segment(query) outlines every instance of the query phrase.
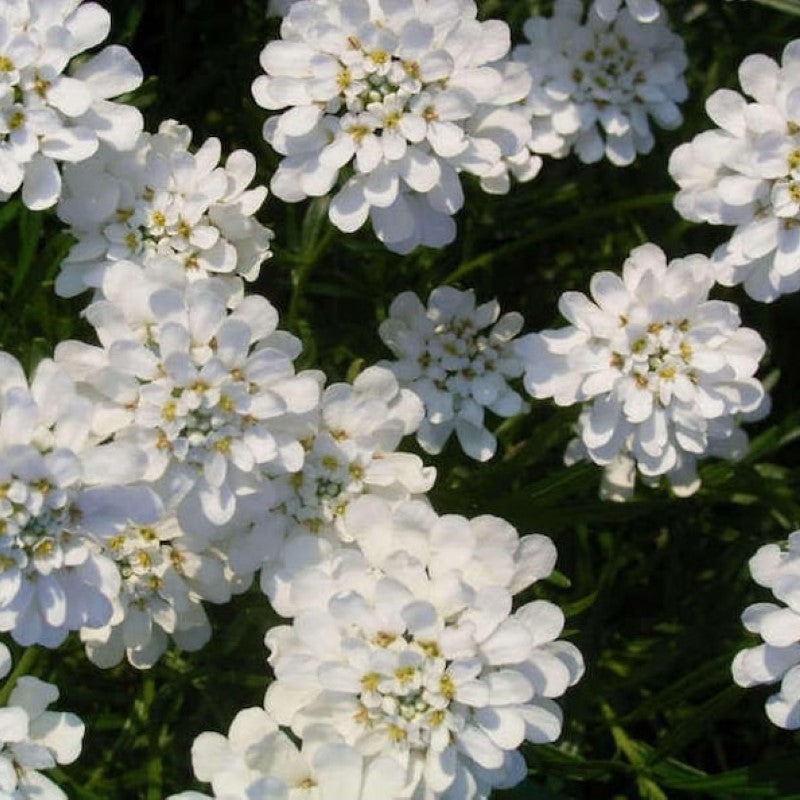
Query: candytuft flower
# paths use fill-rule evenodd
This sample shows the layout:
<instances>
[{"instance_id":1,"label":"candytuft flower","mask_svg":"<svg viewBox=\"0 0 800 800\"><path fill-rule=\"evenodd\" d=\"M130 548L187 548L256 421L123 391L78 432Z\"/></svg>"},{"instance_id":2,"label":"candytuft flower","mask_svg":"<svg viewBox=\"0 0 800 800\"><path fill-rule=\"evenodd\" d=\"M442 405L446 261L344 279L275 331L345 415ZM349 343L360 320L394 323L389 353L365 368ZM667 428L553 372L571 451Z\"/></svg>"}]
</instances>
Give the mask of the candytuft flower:
<instances>
[{"instance_id":1,"label":"candytuft flower","mask_svg":"<svg viewBox=\"0 0 800 800\"><path fill-rule=\"evenodd\" d=\"M561 158L573 151L583 163L593 163L605 157L616 166L627 166L633 162L637 154L650 152L654 145L650 119L661 127L671 129L680 126L682 117L678 104L687 98L688 91L683 76L687 63L683 41L668 29L662 15L646 23L637 21L627 9L620 11L610 22L593 12L583 21L583 3L578 0L557 0L552 18L532 17L523 27L530 44L519 45L514 51L513 58L526 64L533 75L532 87L525 104L531 116L533 134L530 145L534 152ZM611 8L614 3L601 3L599 8Z\"/></svg>"},{"instance_id":2,"label":"candytuft flower","mask_svg":"<svg viewBox=\"0 0 800 800\"><path fill-rule=\"evenodd\" d=\"M49 711L46 707L59 698L58 687L31 676L22 676L17 679L4 708L0 708L0 789L5 797L21 800L66 800L64 792L39 770L52 768L59 764L71 764L80 754L85 725L74 713ZM4 670L0 677L5 677L10 667L10 657L6 646L0 643L0 659Z\"/></svg>"},{"instance_id":3,"label":"candytuft flower","mask_svg":"<svg viewBox=\"0 0 800 800\"><path fill-rule=\"evenodd\" d=\"M486 798L492 788L507 788L519 782L527 772L518 748L525 739L534 743L553 742L561 733L562 715L555 699L580 678L584 667L579 651L569 643L556 641L565 620L559 609L547 601L532 601L512 613L512 594L551 572L556 550L545 537L518 537L513 528L497 518L483 517L470 521L452 515L439 518L426 504L412 501L393 507L378 497L362 497L349 508L345 522L349 533L368 561L360 575L352 576L351 589L321 594L287 626L272 628L265 637L276 678L267 691L266 708L303 739L323 722L366 757L385 755L409 765L418 778L419 797Z\"/></svg>"},{"instance_id":4,"label":"candytuft flower","mask_svg":"<svg viewBox=\"0 0 800 800\"><path fill-rule=\"evenodd\" d=\"M227 737L214 732L204 732L195 739L192 748L192 761L196 778L212 785L213 796L185 791L166 800L241 800L315 797L348 800L402 800L409 797L409 783L408 768L387 755L368 758L344 742L335 729L321 725L310 731L300 750L262 708L246 708L238 713L231 724Z\"/></svg>"},{"instance_id":5,"label":"candytuft flower","mask_svg":"<svg viewBox=\"0 0 800 800\"><path fill-rule=\"evenodd\" d=\"M146 454L130 443L97 444L93 433L94 408L86 398L79 397L69 376L49 359L40 362L29 385L18 363L6 353L0 353L0 631L8 631L19 644L57 647L71 630L106 624L112 613L112 601L119 589L118 571L102 552L102 537L118 533L129 521L144 525L154 523L161 510L154 493L143 487L127 486L143 477L146 465Z\"/></svg>"},{"instance_id":6,"label":"candytuft flower","mask_svg":"<svg viewBox=\"0 0 800 800\"><path fill-rule=\"evenodd\" d=\"M110 668L125 658L136 668L149 668L161 657L171 637L183 651L199 650L211 638L211 628L202 603L203 599L222 604L230 599L231 590L226 579L224 554L215 549L199 547L183 533L174 517L167 516L152 526L129 525L119 533L104 540L106 552L119 568L121 580L120 593L113 601L114 611L107 625L99 628L81 628L81 634L89 659L99 667Z\"/></svg>"},{"instance_id":7,"label":"candytuft flower","mask_svg":"<svg viewBox=\"0 0 800 800\"><path fill-rule=\"evenodd\" d=\"M116 151L131 149L143 127L142 116L137 109L108 100L137 88L143 80L142 69L125 47L110 45L66 72L71 59L101 43L110 31L109 13L96 3L77 0L57 0L43 5L30 0L15 3L4 3L0 10L0 199L6 199L22 186L22 201L31 209L39 210L55 205L61 192L61 178L55 162L80 162L94 155L101 141Z\"/></svg>"},{"instance_id":8,"label":"candytuft flower","mask_svg":"<svg viewBox=\"0 0 800 800\"><path fill-rule=\"evenodd\" d=\"M578 437L567 450L567 463L586 457L605 468L602 493L613 499L625 499L632 491L636 469L649 480L666 474L675 493L688 496L700 486L695 463L702 456L738 457L746 453L747 439L737 423L737 415L756 412L765 406L764 389L754 375L766 346L756 331L741 326L738 309L735 304L707 299L714 282L712 263L704 256L694 255L668 263L659 247L650 243L634 249L623 267L622 277L604 270L591 277L591 299L580 292L566 292L560 297L559 310L572 324L565 328L528 335L520 340L516 349L525 362L525 388L536 398L552 397L558 405L586 404L577 426Z\"/></svg>"},{"instance_id":9,"label":"candytuft flower","mask_svg":"<svg viewBox=\"0 0 800 800\"><path fill-rule=\"evenodd\" d=\"M785 547L775 544L763 545L750 560L749 569L755 582L771 590L779 603L756 603L744 610L742 621L747 630L760 636L763 640L762 644L742 650L736 656L731 667L736 684L744 687L781 682L780 690L768 698L765 705L767 716L775 725L789 729L800 729L800 601L800 530L791 534Z\"/></svg>"},{"instance_id":10,"label":"candytuft flower","mask_svg":"<svg viewBox=\"0 0 800 800\"><path fill-rule=\"evenodd\" d=\"M706 101L706 112L719 127L701 133L690 142L679 146L671 155L668 170L680 187L675 199L675 209L687 219L735 227L730 239L716 250L713 257L718 282L730 286L742 283L746 292L755 299L767 302L800 289L800 70L800 39L785 46L780 64L762 54L748 56L739 67L739 79L743 93L753 98L752 102L738 92L727 89L716 90Z\"/></svg>"},{"instance_id":11,"label":"candytuft flower","mask_svg":"<svg viewBox=\"0 0 800 800\"><path fill-rule=\"evenodd\" d=\"M142 306L129 310L145 317L140 325L130 325L123 309L104 299L89 306L86 316L95 323L102 347L73 342L60 344L55 355L80 381L81 390L98 401L97 427L105 435L113 435L118 442L132 442L147 454L146 481L158 481L158 489L176 511L182 530L204 542L223 536L236 511L238 498L268 488L264 469L295 471L302 465L304 452L296 434L282 430L280 421L288 412L303 413L314 409L320 397L316 374L295 374L293 361L302 349L296 338L277 330L278 314L265 298L253 294L228 311L218 284L206 279L180 289L153 284L140 300ZM139 266L120 261L107 271L104 287L121 280L146 284Z\"/></svg>"},{"instance_id":12,"label":"candytuft flower","mask_svg":"<svg viewBox=\"0 0 800 800\"><path fill-rule=\"evenodd\" d=\"M268 110L288 109L266 121L263 137L283 158L271 182L271 190L288 203L327 194L337 188L341 171L351 166L354 172L334 194L328 211L332 223L345 232L357 231L370 217L376 235L392 251L407 252L420 243L441 247L456 236L451 217L464 203L458 172L465 171L483 178L494 175L505 158L519 156L530 138L530 123L516 105L528 92L530 81L526 73L514 81L505 81L501 59L509 52L509 27L499 20L477 21L473 0L402 0L393 3L350 0L344 3L295 2L282 22L281 39L267 44L260 57L265 73L252 84L255 101ZM519 177L533 177L535 170L519 170Z\"/></svg>"},{"instance_id":13,"label":"candytuft flower","mask_svg":"<svg viewBox=\"0 0 800 800\"><path fill-rule=\"evenodd\" d=\"M381 363L392 370L401 384L417 394L425 405L425 418L420 425L416 438L425 451L433 454L440 453L453 430L466 454L479 461L489 460L496 451L496 439L483 423L486 408L501 417L509 417L523 410L523 400L508 384L508 379L522 375L522 365L512 346L512 340L521 330L523 319L517 312L501 315L496 299L477 306L473 290L462 291L449 287L439 287L430 294L427 309L413 292L402 293L391 304L388 318L380 325L379 335L399 360Z\"/></svg>"},{"instance_id":14,"label":"candytuft flower","mask_svg":"<svg viewBox=\"0 0 800 800\"><path fill-rule=\"evenodd\" d=\"M264 186L248 187L255 174L255 158L245 150L237 150L220 166L220 140L208 138L195 152L190 152L191 130L173 120L162 121L156 134L143 133L130 153L120 154L104 146L91 160L65 168L65 189L57 210L77 241L63 263L56 281L56 292L63 296L72 296L87 288L100 289L107 267L119 260L145 261L162 268L164 259L178 263L189 280L237 275L251 281L257 278L261 263L270 256L269 244L274 234L253 217L268 193Z\"/></svg>"}]
</instances>

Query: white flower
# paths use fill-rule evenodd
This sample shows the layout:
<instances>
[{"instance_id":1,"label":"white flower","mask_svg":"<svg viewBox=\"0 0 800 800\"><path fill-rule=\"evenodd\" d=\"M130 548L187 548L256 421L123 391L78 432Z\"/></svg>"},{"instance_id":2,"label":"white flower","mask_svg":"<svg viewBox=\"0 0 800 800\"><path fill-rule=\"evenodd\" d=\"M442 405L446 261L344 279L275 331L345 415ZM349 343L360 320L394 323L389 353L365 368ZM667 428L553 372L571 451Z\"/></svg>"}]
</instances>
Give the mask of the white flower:
<instances>
[{"instance_id":1,"label":"white flower","mask_svg":"<svg viewBox=\"0 0 800 800\"><path fill-rule=\"evenodd\" d=\"M417 432L417 440L427 453L438 454L454 430L461 446L470 457L483 462L492 457L496 449L496 438L484 427L484 413L487 408L501 417L510 417L524 409L522 399L508 384L508 379L521 375L522 365L510 342L522 328L522 317L514 311L500 316L499 304L494 300L477 306L473 290L462 291L449 287L440 287L431 292L427 309L413 292L401 293L391 304L388 318L380 325L379 335L399 360L382 364L394 372L399 382L416 393L424 403L426 415Z\"/></svg>"},{"instance_id":2,"label":"white flower","mask_svg":"<svg viewBox=\"0 0 800 800\"><path fill-rule=\"evenodd\" d=\"M18 363L6 353L0 353L0 584L0 631L8 631L22 645L39 643L52 648L60 644L68 633L85 625L104 625L112 613L112 601L119 589L119 577L114 566L101 552L101 537L116 534L130 519L146 526L156 520L160 510L156 497L145 487L124 486L142 477L146 464L146 454L127 442L96 445L91 433L95 410L90 401L77 395L71 379L49 359L39 363L29 386Z\"/></svg>"},{"instance_id":3,"label":"white flower","mask_svg":"<svg viewBox=\"0 0 800 800\"><path fill-rule=\"evenodd\" d=\"M145 479L158 484L169 508L176 506L180 527L203 542L225 534L223 527L234 518L238 496L266 489L263 471L268 464L276 471L298 471L305 455L296 435L280 430L280 419L291 409L295 414L313 410L319 399L318 380L314 374L295 374L293 360L300 353L300 341L276 329L279 315L266 299L256 295L248 296L229 313L211 281L196 281L183 291L166 288L154 290L147 299L153 322L137 330L93 316L91 305L86 315L95 322L103 347L94 347L77 342L61 343L55 356L81 380L81 389L97 400L96 428L104 435L114 434L117 441L133 442L146 452L149 461ZM123 263L119 266L127 275L131 265ZM99 308L108 309L108 301L99 301ZM111 281L117 267L108 268Z\"/></svg>"},{"instance_id":4,"label":"white flower","mask_svg":"<svg viewBox=\"0 0 800 800\"><path fill-rule=\"evenodd\" d=\"M429 491L435 479L435 468L424 467L419 456L395 451L403 437L415 431L424 415L422 404L412 391L399 388L397 381L389 370L375 366L359 374L353 384L337 383L325 388L315 419L309 420L308 431L302 438L306 451L302 470L280 479L285 488L278 496L282 507L295 526L318 534L328 527L341 529L340 522L351 500L365 493L375 493L397 500Z\"/></svg>"},{"instance_id":5,"label":"white flower","mask_svg":"<svg viewBox=\"0 0 800 800\"><path fill-rule=\"evenodd\" d=\"M556 641L565 620L559 609L546 601L531 601L512 614L512 594L552 571L555 549L544 536L519 539L511 526L491 516L469 521L450 515L439 518L423 502L403 502L394 510L381 498L365 497L354 502L346 515L347 527L359 547L363 547L368 564L351 584L353 588L322 596L296 616L292 626L272 628L265 637L276 678L267 691L266 704L277 720L302 738L319 723L331 724L347 742L369 758L385 754L410 765L419 777L419 797L486 798L491 789L513 786L526 775L526 766L517 749L524 740L539 743L554 741L561 732L562 716L554 700L582 676L581 654L569 643Z\"/></svg>"},{"instance_id":6,"label":"white flower","mask_svg":"<svg viewBox=\"0 0 800 800\"><path fill-rule=\"evenodd\" d=\"M800 530L790 534L786 548L773 544L763 545L750 560L749 565L753 579L760 585L770 589L779 603L757 603L750 606L743 612L742 621L748 631L760 635L764 643L740 651L733 660L732 669L735 682L744 687L781 682L780 692L768 697L765 708L768 717L774 724L787 729L800 729Z\"/></svg>"},{"instance_id":7,"label":"white flower","mask_svg":"<svg viewBox=\"0 0 800 800\"><path fill-rule=\"evenodd\" d=\"M294 614L296 598L303 595L298 589L299 572L317 568L344 544L353 542L344 525L345 515L352 501L364 495L378 496L396 502L427 492L433 485L436 473L434 468L425 466L417 455L396 451L402 438L416 430L424 414L421 402L413 392L400 388L393 374L385 368L373 366L360 373L352 385L344 383L333 384L324 391L319 409L300 428L306 452L302 470L289 475L277 475L274 480L277 504L270 514L279 514L286 520L286 537L280 551L265 563L261 573L261 586L279 613L289 616ZM309 580L321 580L317 572Z\"/></svg>"},{"instance_id":8,"label":"white flower","mask_svg":"<svg viewBox=\"0 0 800 800\"><path fill-rule=\"evenodd\" d=\"M71 296L89 287L100 288L106 268L116 260L152 261L154 256L176 261L191 280L217 275L240 275L250 281L257 277L261 263L271 255L268 247L273 234L253 217L267 195L263 185L247 189L255 174L255 158L244 149L230 154L224 166L220 166L220 141L210 138L194 153L190 153L191 130L173 120L162 121L157 134L143 133L131 153L119 154L104 146L91 160L64 169L65 190L56 211L77 240L63 264L55 286L61 296Z\"/></svg>"},{"instance_id":9,"label":"white flower","mask_svg":"<svg viewBox=\"0 0 800 800\"><path fill-rule=\"evenodd\" d=\"M617 17L621 4L625 6L629 14L638 21L644 23L651 22L659 18L661 11L661 7L657 0L593 0L592 10L604 21L611 22Z\"/></svg>"},{"instance_id":10,"label":"white flower","mask_svg":"<svg viewBox=\"0 0 800 800\"><path fill-rule=\"evenodd\" d=\"M645 478L667 475L676 494L689 495L699 487L695 461L703 455L740 456L746 452L747 438L737 424L736 415L759 411L766 401L762 384L753 377L766 346L756 331L741 326L738 309L735 304L707 299L714 282L713 267L705 256L693 255L667 263L663 251L649 243L633 250L623 266L622 278L606 270L593 275L590 286L592 300L580 292L566 292L560 298L559 309L572 325L523 337L516 348L525 362L525 387L536 398L552 397L559 406L587 403L578 423L578 439L567 452L568 463L583 456L606 468L605 492L614 499L623 499L633 491L634 464Z\"/></svg>"},{"instance_id":11,"label":"white flower","mask_svg":"<svg viewBox=\"0 0 800 800\"><path fill-rule=\"evenodd\" d=\"M605 157L618 167L631 164L638 153L649 153L654 146L650 117L662 128L677 128L683 120L678 104L687 98L687 88L683 76L687 63L683 41L669 30L663 18L642 24L623 9L611 23L592 12L583 23L583 4L578 0L556 0L553 18L533 17L525 24L524 31L530 43L515 48L513 58L527 64L533 76L533 85L525 104L532 117L533 136L530 145L534 152L563 157L573 150L583 163L593 163Z\"/></svg>"},{"instance_id":12,"label":"white flower","mask_svg":"<svg viewBox=\"0 0 800 800\"><path fill-rule=\"evenodd\" d=\"M110 102L109 98L131 91L140 85L143 77L140 66L125 48L113 45L86 59L68 73L66 69L71 59L103 41L109 33L110 19L109 13L95 3L76 0L57 0L43 5L33 0L23 0L14 4L5 2L0 10L0 199L6 199L22 185L22 200L30 209L43 209L56 204L61 190L61 180L56 161L79 162L91 157L102 141L116 150L131 149L143 125L141 114L132 107Z\"/></svg>"},{"instance_id":13,"label":"white flower","mask_svg":"<svg viewBox=\"0 0 800 800\"><path fill-rule=\"evenodd\" d=\"M58 687L31 676L21 676L17 680L5 708L0 709L0 797L17 800L67 800L64 792L38 770L54 768L57 764L69 764L76 760L81 751L84 728L82 721L73 713L48 711L47 706L59 697Z\"/></svg>"},{"instance_id":14,"label":"white flower","mask_svg":"<svg viewBox=\"0 0 800 800\"><path fill-rule=\"evenodd\" d=\"M137 668L149 668L161 657L171 636L181 649L191 651L200 649L211 637L211 628L202 604L203 599L222 604L230 599L231 590L226 580L224 555L219 550L198 547L181 531L175 518L167 515L163 520L152 526L127 526L123 531L105 540L107 552L117 565L122 580L119 596L114 599L114 612L106 627L81 629L81 639L85 642L88 658L102 668L113 666L125 658Z\"/></svg>"},{"instance_id":15,"label":"white flower","mask_svg":"<svg viewBox=\"0 0 800 800\"><path fill-rule=\"evenodd\" d=\"M732 236L714 254L718 281L725 285L744 284L745 291L754 299L770 302L782 295L800 289L800 70L800 40L794 40L784 49L780 66L770 58L760 54L748 56L739 67L739 80L744 94L754 98L752 103L736 91L725 89L714 92L706 101L706 111L718 128L703 132L673 152L669 164L670 173L681 189L675 197L675 208L688 220L735 226Z\"/></svg>"},{"instance_id":16,"label":"white flower","mask_svg":"<svg viewBox=\"0 0 800 800\"><path fill-rule=\"evenodd\" d=\"M449 606L442 610L447 615L460 609L460 603L468 603L469 592L500 586L514 595L553 572L556 560L556 548L548 537L536 533L521 537L509 523L493 515L483 515L469 520L456 514L438 515L427 501L414 499L392 504L375 495L361 497L350 505L343 521L344 536L356 544L368 564L382 573L405 584L418 598L438 603L460 585L459 589L447 600ZM323 597L313 601L318 604L327 600Z\"/></svg>"},{"instance_id":17,"label":"white flower","mask_svg":"<svg viewBox=\"0 0 800 800\"><path fill-rule=\"evenodd\" d=\"M12 666L12 660L10 652L4 643L0 642L0 679L5 678L11 670Z\"/></svg>"},{"instance_id":18,"label":"white flower","mask_svg":"<svg viewBox=\"0 0 800 800\"><path fill-rule=\"evenodd\" d=\"M517 103L527 94L531 82L525 71L514 81L505 81L503 59L510 44L508 25L498 20L478 22L473 0L350 0L342 3L294 2L281 26L282 39L267 44L260 57L264 74L253 83L253 94L260 106L272 110L289 109L265 122L264 137L284 157L271 182L272 191L288 203L327 194L336 188L341 170L351 165L355 172L333 196L329 210L331 222L345 232L357 231L369 217L378 238L396 252L407 252L420 243L441 247L455 237L455 226L449 219L464 203L458 173L465 171L483 178L494 175L502 161L523 151L530 137L530 125ZM520 179L533 177L533 170L520 170Z\"/></svg>"},{"instance_id":19,"label":"white flower","mask_svg":"<svg viewBox=\"0 0 800 800\"><path fill-rule=\"evenodd\" d=\"M369 759L344 742L334 729L320 724L307 732L300 750L277 726L270 716L262 708L247 708L238 713L231 724L227 737L207 731L196 738L192 747L192 763L197 780L212 784L213 796L187 791L166 800L199 800L212 797L224 800L300 800L315 798L330 800L398 800L409 797L407 767L385 755Z\"/></svg>"}]
</instances>

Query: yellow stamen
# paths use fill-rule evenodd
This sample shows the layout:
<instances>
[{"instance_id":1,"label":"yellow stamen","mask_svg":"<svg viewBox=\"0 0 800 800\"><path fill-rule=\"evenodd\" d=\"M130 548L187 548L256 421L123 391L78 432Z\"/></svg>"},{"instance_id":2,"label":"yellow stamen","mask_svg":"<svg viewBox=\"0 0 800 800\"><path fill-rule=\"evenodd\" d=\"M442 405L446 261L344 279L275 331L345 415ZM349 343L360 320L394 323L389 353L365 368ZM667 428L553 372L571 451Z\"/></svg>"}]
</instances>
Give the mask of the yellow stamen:
<instances>
[{"instance_id":1,"label":"yellow stamen","mask_svg":"<svg viewBox=\"0 0 800 800\"><path fill-rule=\"evenodd\" d=\"M381 677L378 673L372 672L365 674L361 679L362 691L374 692L380 683Z\"/></svg>"},{"instance_id":2,"label":"yellow stamen","mask_svg":"<svg viewBox=\"0 0 800 800\"><path fill-rule=\"evenodd\" d=\"M390 646L395 641L397 637L393 634L381 631L376 633L372 640L372 643L379 647L386 648Z\"/></svg>"}]
</instances>

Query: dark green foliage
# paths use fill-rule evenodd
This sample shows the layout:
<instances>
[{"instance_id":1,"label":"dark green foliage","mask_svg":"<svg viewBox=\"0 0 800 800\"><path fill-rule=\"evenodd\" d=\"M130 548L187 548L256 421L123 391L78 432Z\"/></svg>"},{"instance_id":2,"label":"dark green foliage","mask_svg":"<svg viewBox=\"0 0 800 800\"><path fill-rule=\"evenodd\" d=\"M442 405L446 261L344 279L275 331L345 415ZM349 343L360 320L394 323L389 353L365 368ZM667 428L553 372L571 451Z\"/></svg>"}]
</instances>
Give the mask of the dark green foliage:
<instances>
[{"instance_id":1,"label":"dark green foliage","mask_svg":"<svg viewBox=\"0 0 800 800\"><path fill-rule=\"evenodd\" d=\"M766 306L751 302L741 290L717 290L716 295L741 304L744 323L761 331L770 348L760 375L769 377L774 399L773 415L753 428L753 452L740 464L708 463L703 469L703 489L689 500L674 500L663 490L640 489L634 502L621 506L597 500L598 470L588 466L563 469L561 459L577 411L536 402L528 415L501 423L499 455L487 466L476 465L451 447L436 461L440 477L432 497L439 512L499 514L524 531L551 534L559 548L559 574L532 591L565 607L569 634L586 656L587 675L565 698L566 731L559 744L525 750L532 773L527 784L505 795L509 800L711 798L800 798L800 736L773 728L762 711L767 689L741 690L732 684L729 663L737 650L751 643L738 619L747 603L769 598L750 581L745 563L760 544L781 539L800 525L800 432L799 294ZM796 0L749 2L674 0L667 3L674 25L686 39L691 63L685 125L677 132L657 131L657 150L623 171L605 163L587 167L572 159L547 162L540 177L502 197L488 197L469 181L458 241L443 252L424 250L404 258L386 252L368 230L346 237L328 225L324 200L288 207L270 196L259 217L276 230L275 253L253 290L265 293L305 344L303 365L323 368L333 381L352 377L359 368L387 356L375 331L394 295L409 288L423 295L443 281L474 288L481 299L497 296L504 310L522 311L528 331L559 324L555 301L564 289L585 289L594 270L620 267L631 246L654 240L672 256L711 251L728 233L727 229L690 225L671 210L674 185L665 170L670 150L708 126L702 102L718 86L736 86L736 66L751 51L778 56L784 44L799 33ZM262 633L276 620L258 591L254 589L225 607L210 607L216 637L200 654L171 653L145 674L124 665L104 673L87 662L76 636L58 651L32 650L25 660L29 671L62 687L60 707L80 713L88 727L80 761L56 774L74 800L157 800L192 785L189 751L193 737L204 729L225 731L238 708L260 704L269 675ZM170 116L193 126L196 144L214 134L228 151L243 146L257 154L264 183L277 161L260 137L263 114L249 97L259 51L279 26L265 17L266 0L106 0L114 18L113 39L131 48L150 76L134 97L151 129ZM84 298L65 302L52 294L53 275L70 242L54 215L33 214L14 201L0 205L0 344L31 367L63 338L92 336L79 316ZM481 13L508 19L517 38L526 15L549 4L516 0L484 0Z\"/></svg>"}]
</instances>

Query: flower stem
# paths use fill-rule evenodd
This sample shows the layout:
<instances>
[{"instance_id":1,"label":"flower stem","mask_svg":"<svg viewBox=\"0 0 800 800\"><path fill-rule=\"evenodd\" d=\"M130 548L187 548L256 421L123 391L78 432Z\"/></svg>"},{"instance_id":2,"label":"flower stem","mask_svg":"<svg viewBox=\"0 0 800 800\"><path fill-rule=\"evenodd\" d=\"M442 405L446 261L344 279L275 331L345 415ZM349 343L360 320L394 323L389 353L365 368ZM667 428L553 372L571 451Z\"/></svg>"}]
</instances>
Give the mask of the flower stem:
<instances>
[{"instance_id":1,"label":"flower stem","mask_svg":"<svg viewBox=\"0 0 800 800\"><path fill-rule=\"evenodd\" d=\"M30 646L24 650L22 655L11 673L6 679L0 691L0 707L5 707L9 697L15 686L19 677L32 671L41 653L41 648L37 646Z\"/></svg>"},{"instance_id":2,"label":"flower stem","mask_svg":"<svg viewBox=\"0 0 800 800\"><path fill-rule=\"evenodd\" d=\"M615 203L597 207L583 213L539 229L530 235L513 241L506 245L485 253L461 264L443 280L444 285L454 283L473 271L491 266L495 262L503 259L538 242L575 230L587 223L628 211L633 211L637 209L670 204L675 196L675 192L670 192L634 198L626 198Z\"/></svg>"}]
</instances>

